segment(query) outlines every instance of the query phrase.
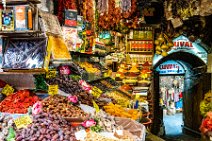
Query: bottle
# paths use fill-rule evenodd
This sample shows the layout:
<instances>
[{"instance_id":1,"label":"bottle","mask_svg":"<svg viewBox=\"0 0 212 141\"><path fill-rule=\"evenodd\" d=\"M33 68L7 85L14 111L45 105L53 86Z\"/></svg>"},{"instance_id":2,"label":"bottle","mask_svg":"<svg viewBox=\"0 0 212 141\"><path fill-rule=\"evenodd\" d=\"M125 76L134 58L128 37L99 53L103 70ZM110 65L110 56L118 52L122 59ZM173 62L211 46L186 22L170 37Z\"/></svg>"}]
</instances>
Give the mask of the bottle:
<instances>
[{"instance_id":1,"label":"bottle","mask_svg":"<svg viewBox=\"0 0 212 141\"><path fill-rule=\"evenodd\" d=\"M131 41L131 46L130 49L131 47L130 51L134 51L134 41Z\"/></svg>"},{"instance_id":2,"label":"bottle","mask_svg":"<svg viewBox=\"0 0 212 141\"><path fill-rule=\"evenodd\" d=\"M28 29L31 30L33 29L33 25L32 16L32 12L30 7L28 10Z\"/></svg>"},{"instance_id":3,"label":"bottle","mask_svg":"<svg viewBox=\"0 0 212 141\"><path fill-rule=\"evenodd\" d=\"M152 39L153 34L152 33L152 29L153 28L149 27L147 29L147 39Z\"/></svg>"}]
</instances>

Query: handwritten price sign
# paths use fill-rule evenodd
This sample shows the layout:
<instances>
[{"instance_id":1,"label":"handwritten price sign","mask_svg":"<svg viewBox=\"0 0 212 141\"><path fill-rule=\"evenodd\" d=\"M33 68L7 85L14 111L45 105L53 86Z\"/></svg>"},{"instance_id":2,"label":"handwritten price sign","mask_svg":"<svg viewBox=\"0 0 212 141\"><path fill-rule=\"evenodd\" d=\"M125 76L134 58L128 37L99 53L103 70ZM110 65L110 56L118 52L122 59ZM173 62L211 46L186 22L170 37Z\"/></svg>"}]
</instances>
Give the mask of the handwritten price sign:
<instances>
[{"instance_id":1,"label":"handwritten price sign","mask_svg":"<svg viewBox=\"0 0 212 141\"><path fill-rule=\"evenodd\" d=\"M14 122L16 126L18 129L28 127L26 126L32 123L32 119L28 116L30 115L25 115L23 116L22 116L14 120Z\"/></svg>"},{"instance_id":2,"label":"handwritten price sign","mask_svg":"<svg viewBox=\"0 0 212 141\"><path fill-rule=\"evenodd\" d=\"M54 95L58 94L58 85L49 85L48 90L48 94L53 96Z\"/></svg>"},{"instance_id":3,"label":"handwritten price sign","mask_svg":"<svg viewBox=\"0 0 212 141\"><path fill-rule=\"evenodd\" d=\"M7 84L6 85L2 90L1 93L7 96L13 93L14 92L14 88L11 86Z\"/></svg>"},{"instance_id":4,"label":"handwritten price sign","mask_svg":"<svg viewBox=\"0 0 212 141\"><path fill-rule=\"evenodd\" d=\"M103 92L98 88L95 86L93 87L92 88L92 92L91 92L93 96L99 98L97 97L101 97L100 96Z\"/></svg>"},{"instance_id":5,"label":"handwritten price sign","mask_svg":"<svg viewBox=\"0 0 212 141\"><path fill-rule=\"evenodd\" d=\"M93 101L93 107L95 108L96 112L99 112L100 111L99 107L93 99L92 103Z\"/></svg>"},{"instance_id":6,"label":"handwritten price sign","mask_svg":"<svg viewBox=\"0 0 212 141\"><path fill-rule=\"evenodd\" d=\"M49 79L57 77L56 76L56 70L49 70L46 74L46 78Z\"/></svg>"}]
</instances>

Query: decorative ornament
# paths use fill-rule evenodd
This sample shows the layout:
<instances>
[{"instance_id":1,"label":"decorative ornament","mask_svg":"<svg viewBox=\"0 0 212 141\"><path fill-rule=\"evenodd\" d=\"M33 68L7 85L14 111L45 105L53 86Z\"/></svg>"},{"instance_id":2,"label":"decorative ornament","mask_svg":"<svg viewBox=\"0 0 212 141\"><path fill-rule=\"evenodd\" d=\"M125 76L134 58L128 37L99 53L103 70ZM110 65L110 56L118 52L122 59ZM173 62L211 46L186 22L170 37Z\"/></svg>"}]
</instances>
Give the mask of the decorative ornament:
<instances>
[{"instance_id":1,"label":"decorative ornament","mask_svg":"<svg viewBox=\"0 0 212 141\"><path fill-rule=\"evenodd\" d=\"M35 115L36 115L42 112L42 107L43 107L41 102L39 101L35 103L32 108L32 114Z\"/></svg>"},{"instance_id":2,"label":"decorative ornament","mask_svg":"<svg viewBox=\"0 0 212 141\"><path fill-rule=\"evenodd\" d=\"M78 102L78 97L76 96L68 96L68 101L75 104Z\"/></svg>"}]
</instances>

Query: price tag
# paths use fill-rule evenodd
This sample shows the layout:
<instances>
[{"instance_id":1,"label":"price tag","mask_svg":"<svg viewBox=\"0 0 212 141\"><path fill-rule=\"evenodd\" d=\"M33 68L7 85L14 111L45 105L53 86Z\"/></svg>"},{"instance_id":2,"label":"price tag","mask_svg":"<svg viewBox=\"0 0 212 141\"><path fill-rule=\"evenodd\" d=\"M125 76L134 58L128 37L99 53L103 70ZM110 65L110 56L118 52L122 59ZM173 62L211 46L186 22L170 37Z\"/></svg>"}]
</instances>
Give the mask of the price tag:
<instances>
[{"instance_id":1,"label":"price tag","mask_svg":"<svg viewBox=\"0 0 212 141\"><path fill-rule=\"evenodd\" d=\"M13 93L14 92L14 88L11 86L7 84L6 84L4 88L2 89L1 93L7 96Z\"/></svg>"},{"instance_id":2,"label":"price tag","mask_svg":"<svg viewBox=\"0 0 212 141\"><path fill-rule=\"evenodd\" d=\"M93 104L94 109L95 107L96 112L99 112L100 111L99 107L94 100L92 100Z\"/></svg>"},{"instance_id":3,"label":"price tag","mask_svg":"<svg viewBox=\"0 0 212 141\"><path fill-rule=\"evenodd\" d=\"M87 134L85 130L81 130L76 132L75 131L75 136L77 140L85 140Z\"/></svg>"},{"instance_id":4,"label":"price tag","mask_svg":"<svg viewBox=\"0 0 212 141\"><path fill-rule=\"evenodd\" d=\"M99 98L97 97L101 97L100 96L103 92L98 88L95 86L93 87L92 88L92 92L91 92L93 96Z\"/></svg>"},{"instance_id":5,"label":"price tag","mask_svg":"<svg viewBox=\"0 0 212 141\"><path fill-rule=\"evenodd\" d=\"M32 123L32 120L29 115L25 115L23 116L22 116L14 120L14 122L17 128L20 129L18 128L23 128L28 127L26 126Z\"/></svg>"},{"instance_id":6,"label":"price tag","mask_svg":"<svg viewBox=\"0 0 212 141\"><path fill-rule=\"evenodd\" d=\"M95 86L91 89L98 92L102 94L103 93L100 89Z\"/></svg>"},{"instance_id":7,"label":"price tag","mask_svg":"<svg viewBox=\"0 0 212 141\"><path fill-rule=\"evenodd\" d=\"M139 99L140 98L140 94L136 94L135 97L135 99Z\"/></svg>"},{"instance_id":8,"label":"price tag","mask_svg":"<svg viewBox=\"0 0 212 141\"><path fill-rule=\"evenodd\" d=\"M117 75L116 73L116 77L120 77L122 75L118 73Z\"/></svg>"},{"instance_id":9,"label":"price tag","mask_svg":"<svg viewBox=\"0 0 212 141\"><path fill-rule=\"evenodd\" d=\"M48 94L53 96L54 95L58 94L58 85L49 85L48 90Z\"/></svg>"},{"instance_id":10,"label":"price tag","mask_svg":"<svg viewBox=\"0 0 212 141\"><path fill-rule=\"evenodd\" d=\"M46 78L49 79L57 77L56 76L56 70L49 70L46 74Z\"/></svg>"}]
</instances>

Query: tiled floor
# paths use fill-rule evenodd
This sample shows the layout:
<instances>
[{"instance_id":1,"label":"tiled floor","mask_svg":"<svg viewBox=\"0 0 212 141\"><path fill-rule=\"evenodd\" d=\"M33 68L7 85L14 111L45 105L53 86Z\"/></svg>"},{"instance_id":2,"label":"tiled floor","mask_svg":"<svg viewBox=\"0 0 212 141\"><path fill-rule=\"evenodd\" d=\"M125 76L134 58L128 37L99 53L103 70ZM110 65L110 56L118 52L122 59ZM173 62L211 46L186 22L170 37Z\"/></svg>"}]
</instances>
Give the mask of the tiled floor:
<instances>
[{"instance_id":1,"label":"tiled floor","mask_svg":"<svg viewBox=\"0 0 212 141\"><path fill-rule=\"evenodd\" d=\"M182 113L178 113L174 115L169 116L171 115L164 116L164 121L166 136L163 138L167 141L200 141L200 138L196 138L191 136L185 135L182 133L182 129L181 125L183 125L182 117Z\"/></svg>"},{"instance_id":2,"label":"tiled floor","mask_svg":"<svg viewBox=\"0 0 212 141\"><path fill-rule=\"evenodd\" d=\"M182 113L177 113L174 115L168 115L164 116L164 120L165 130L166 135L171 136L179 135L182 134L182 127L181 127L183 124L182 117Z\"/></svg>"}]
</instances>

